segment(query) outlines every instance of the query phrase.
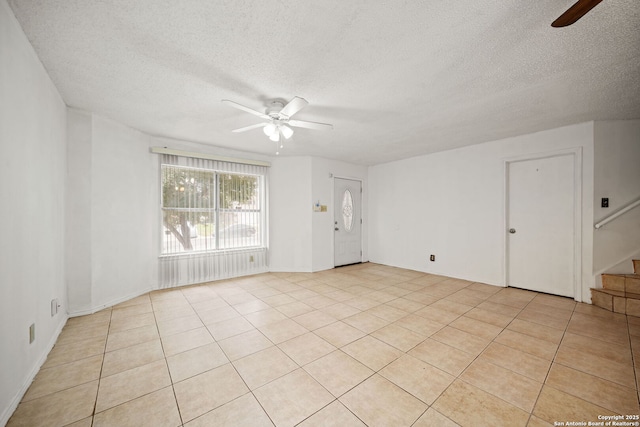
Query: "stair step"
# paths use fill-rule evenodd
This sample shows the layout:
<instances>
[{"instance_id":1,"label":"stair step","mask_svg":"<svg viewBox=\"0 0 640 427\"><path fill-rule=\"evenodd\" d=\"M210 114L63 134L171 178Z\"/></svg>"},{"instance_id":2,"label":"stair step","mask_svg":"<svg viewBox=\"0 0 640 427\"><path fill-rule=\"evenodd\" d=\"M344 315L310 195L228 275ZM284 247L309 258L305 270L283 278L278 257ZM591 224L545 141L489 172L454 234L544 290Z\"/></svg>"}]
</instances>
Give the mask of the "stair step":
<instances>
[{"instance_id":1,"label":"stair step","mask_svg":"<svg viewBox=\"0 0 640 427\"><path fill-rule=\"evenodd\" d=\"M631 293L640 294L640 274L602 274L602 283L604 289Z\"/></svg>"},{"instance_id":2,"label":"stair step","mask_svg":"<svg viewBox=\"0 0 640 427\"><path fill-rule=\"evenodd\" d=\"M640 317L640 260L632 260L634 274L610 274L606 273L601 275L602 279L602 288L591 288L591 296L592 304L607 310L614 312Z\"/></svg>"},{"instance_id":3,"label":"stair step","mask_svg":"<svg viewBox=\"0 0 640 427\"><path fill-rule=\"evenodd\" d=\"M616 290L601 288L591 288L591 294L592 304L607 310L618 313L626 314L631 316L640 317L640 293L627 292Z\"/></svg>"}]
</instances>

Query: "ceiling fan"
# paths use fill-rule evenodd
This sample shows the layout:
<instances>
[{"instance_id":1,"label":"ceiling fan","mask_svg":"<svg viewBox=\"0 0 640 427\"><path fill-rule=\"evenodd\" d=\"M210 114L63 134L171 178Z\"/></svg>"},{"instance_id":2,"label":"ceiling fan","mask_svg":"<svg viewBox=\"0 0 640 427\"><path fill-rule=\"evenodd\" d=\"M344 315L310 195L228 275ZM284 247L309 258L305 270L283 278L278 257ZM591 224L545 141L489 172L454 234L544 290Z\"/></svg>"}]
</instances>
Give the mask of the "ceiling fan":
<instances>
[{"instance_id":1,"label":"ceiling fan","mask_svg":"<svg viewBox=\"0 0 640 427\"><path fill-rule=\"evenodd\" d=\"M592 9L599 4L603 0L579 0L566 11L551 24L552 27L563 27L571 25L580 19Z\"/></svg>"},{"instance_id":2,"label":"ceiling fan","mask_svg":"<svg viewBox=\"0 0 640 427\"><path fill-rule=\"evenodd\" d=\"M270 102L265 113L250 108L229 100L222 100L222 102L232 107L249 113L257 116L265 120L265 122L235 129L231 132L243 132L262 127L264 132L270 139L278 144L279 148L282 148L282 138L287 139L291 138L294 131L290 127L296 127L317 130L328 130L333 129L333 125L329 124L298 120L291 119L291 117L305 107L309 103L304 99L296 96L291 101L286 104L278 100Z\"/></svg>"}]
</instances>

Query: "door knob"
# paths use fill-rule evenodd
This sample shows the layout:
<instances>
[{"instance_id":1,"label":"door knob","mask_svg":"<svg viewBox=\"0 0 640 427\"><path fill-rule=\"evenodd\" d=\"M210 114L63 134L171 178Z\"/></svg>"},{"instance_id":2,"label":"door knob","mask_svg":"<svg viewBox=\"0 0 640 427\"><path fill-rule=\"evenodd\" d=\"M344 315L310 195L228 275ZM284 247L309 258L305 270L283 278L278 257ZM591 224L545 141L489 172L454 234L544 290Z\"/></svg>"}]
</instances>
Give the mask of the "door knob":
<instances>
[{"instance_id":1,"label":"door knob","mask_svg":"<svg viewBox=\"0 0 640 427\"><path fill-rule=\"evenodd\" d=\"M516 230L514 228L510 228L509 231L509 233L514 234L516 233Z\"/></svg>"},{"instance_id":2,"label":"door knob","mask_svg":"<svg viewBox=\"0 0 640 427\"><path fill-rule=\"evenodd\" d=\"M339 231L339 228L337 227L334 228L335 231Z\"/></svg>"}]
</instances>

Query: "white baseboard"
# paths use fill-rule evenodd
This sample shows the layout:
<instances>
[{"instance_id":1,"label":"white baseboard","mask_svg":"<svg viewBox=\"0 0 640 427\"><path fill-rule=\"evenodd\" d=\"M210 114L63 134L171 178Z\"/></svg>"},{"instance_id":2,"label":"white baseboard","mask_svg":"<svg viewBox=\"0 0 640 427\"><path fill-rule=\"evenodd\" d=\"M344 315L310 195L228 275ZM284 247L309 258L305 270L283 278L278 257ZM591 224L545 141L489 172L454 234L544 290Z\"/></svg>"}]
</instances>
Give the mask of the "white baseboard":
<instances>
[{"instance_id":1,"label":"white baseboard","mask_svg":"<svg viewBox=\"0 0 640 427\"><path fill-rule=\"evenodd\" d=\"M145 294L153 290L153 288L149 288L118 298L114 299L102 304L100 304L89 309L82 310L78 310L68 313L68 317L75 317L93 314L106 308L112 307L118 304L129 300Z\"/></svg>"},{"instance_id":2,"label":"white baseboard","mask_svg":"<svg viewBox=\"0 0 640 427\"><path fill-rule=\"evenodd\" d=\"M68 317L65 313L60 313L65 317L53 334L43 353L29 374L26 380L14 396L8 407L6 407L0 416L0 426L6 425L35 378L40 369L45 362L49 354L56 342L62 330L66 324Z\"/></svg>"},{"instance_id":3,"label":"white baseboard","mask_svg":"<svg viewBox=\"0 0 640 427\"><path fill-rule=\"evenodd\" d=\"M221 276L214 278L212 278L206 282L183 282L185 283L180 282L164 288L156 287L152 287L118 298L109 301L105 303L94 306L89 309L71 311L67 314L69 318L93 314L99 311L116 305L155 290L162 290L182 287L202 283L207 283L210 281L215 281L243 277L270 272L266 266L264 268L260 268L235 276Z\"/></svg>"}]
</instances>

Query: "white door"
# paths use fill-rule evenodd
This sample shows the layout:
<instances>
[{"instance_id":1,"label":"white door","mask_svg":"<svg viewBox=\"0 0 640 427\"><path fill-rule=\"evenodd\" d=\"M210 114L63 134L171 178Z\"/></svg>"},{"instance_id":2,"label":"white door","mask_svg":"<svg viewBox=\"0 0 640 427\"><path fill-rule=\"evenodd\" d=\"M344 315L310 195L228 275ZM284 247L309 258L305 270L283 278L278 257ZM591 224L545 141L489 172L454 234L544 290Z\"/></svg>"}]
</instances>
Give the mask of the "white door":
<instances>
[{"instance_id":1,"label":"white door","mask_svg":"<svg viewBox=\"0 0 640 427\"><path fill-rule=\"evenodd\" d=\"M506 165L508 169L507 236L507 285L537 291L558 295L573 297L575 286L574 247L575 213L574 155L568 154L551 157L510 162Z\"/></svg>"},{"instance_id":2,"label":"white door","mask_svg":"<svg viewBox=\"0 0 640 427\"><path fill-rule=\"evenodd\" d=\"M338 178L334 178L334 265L339 266L357 263L362 261L361 242L361 181Z\"/></svg>"}]
</instances>

